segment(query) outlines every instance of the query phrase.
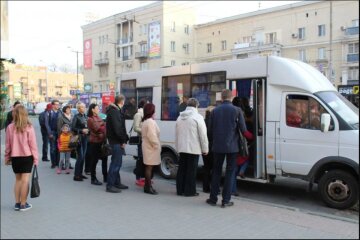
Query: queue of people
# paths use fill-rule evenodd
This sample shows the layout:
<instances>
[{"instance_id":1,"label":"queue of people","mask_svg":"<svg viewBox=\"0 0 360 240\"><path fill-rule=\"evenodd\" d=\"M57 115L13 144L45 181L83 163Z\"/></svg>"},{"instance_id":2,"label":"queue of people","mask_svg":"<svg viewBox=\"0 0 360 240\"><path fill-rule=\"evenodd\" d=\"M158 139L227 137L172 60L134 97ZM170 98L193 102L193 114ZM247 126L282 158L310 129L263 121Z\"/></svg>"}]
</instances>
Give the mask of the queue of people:
<instances>
[{"instance_id":1,"label":"queue of people","mask_svg":"<svg viewBox=\"0 0 360 240\"><path fill-rule=\"evenodd\" d=\"M213 206L216 205L220 191L220 181L223 163L226 157L226 167L225 180L222 192L222 207L232 206L231 195L236 187L236 177L239 172L244 174L244 164L248 159L237 166L239 162L239 129L249 141L254 137L248 130L244 116L244 105L231 104L232 94L230 90L222 90L222 103L216 107L212 106L207 109L205 119L198 113L199 101L194 98L187 99L186 106L179 116L176 122L175 146L180 155L178 171L176 181L176 193L180 196L192 197L200 195L196 190L196 180L199 155L203 156L205 173L203 179L203 191L211 194L205 202ZM97 103L90 104L87 115L85 105L80 102L76 105L78 113L72 117L70 106L65 106L59 112L59 101L55 100L47 106L44 112L39 118L43 142L43 161L47 163L47 145L50 141L51 163L51 168L56 168L56 173L61 174L64 169L66 174L70 173L70 160L71 152L76 152L76 161L74 175L74 181L82 181L88 178L83 174L86 151L90 157L91 185L103 185L96 177L96 167L98 160L102 161L103 180L106 184L106 192L117 193L129 188L121 180L120 171L125 153L125 147L129 139L125 124L125 114L123 110L125 99L123 95L115 96L115 102L110 104L106 111L107 117L106 124L99 116L100 111ZM15 210L23 211L32 207L27 203L28 183L32 166L38 164L38 154L34 129L28 119L25 107L20 104L15 106L12 115L14 119L9 125L6 136L6 143L5 164L11 164L16 175L15 192ZM141 99L133 124L133 129L141 139L138 145L138 155L136 167L136 185L143 187L145 193L154 195L158 194L152 180L154 167L161 164L161 153L160 130L155 120L156 106L153 104ZM107 169L107 157L101 154L103 145L108 142L112 151L109 169Z\"/></svg>"}]
</instances>

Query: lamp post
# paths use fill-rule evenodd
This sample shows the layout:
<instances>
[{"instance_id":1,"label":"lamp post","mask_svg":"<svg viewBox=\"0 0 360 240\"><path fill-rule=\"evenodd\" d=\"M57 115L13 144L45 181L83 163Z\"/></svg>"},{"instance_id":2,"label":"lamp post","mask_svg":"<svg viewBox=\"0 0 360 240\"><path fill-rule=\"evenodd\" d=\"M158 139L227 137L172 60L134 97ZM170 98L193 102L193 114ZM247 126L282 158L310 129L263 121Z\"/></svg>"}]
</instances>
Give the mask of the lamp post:
<instances>
[{"instance_id":1,"label":"lamp post","mask_svg":"<svg viewBox=\"0 0 360 240\"><path fill-rule=\"evenodd\" d=\"M68 48L71 49L71 51L76 53L77 68L77 90L79 90L79 80L78 79L79 71L78 56L79 53L83 53L81 52L76 50L72 50L72 49L69 45Z\"/></svg>"},{"instance_id":2,"label":"lamp post","mask_svg":"<svg viewBox=\"0 0 360 240\"><path fill-rule=\"evenodd\" d=\"M107 43L115 45L114 46L114 79L115 83L117 83L116 74L116 57L117 53L116 49L117 43L115 42L107 41Z\"/></svg>"}]
</instances>

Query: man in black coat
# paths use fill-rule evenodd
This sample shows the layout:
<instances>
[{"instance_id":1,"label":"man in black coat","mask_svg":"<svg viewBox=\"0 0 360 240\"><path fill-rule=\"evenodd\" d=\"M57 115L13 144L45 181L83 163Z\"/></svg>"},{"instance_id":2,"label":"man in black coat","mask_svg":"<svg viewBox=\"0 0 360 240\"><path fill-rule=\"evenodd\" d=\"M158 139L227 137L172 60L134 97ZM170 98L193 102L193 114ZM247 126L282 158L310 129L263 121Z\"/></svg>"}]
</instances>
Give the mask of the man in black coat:
<instances>
[{"instance_id":1,"label":"man in black coat","mask_svg":"<svg viewBox=\"0 0 360 240\"><path fill-rule=\"evenodd\" d=\"M107 138L112 149L111 161L108 173L106 191L109 192L116 193L121 192L121 189L126 189L129 187L121 183L120 172L119 172L122 165L122 157L125 153L124 148L129 139L126 129L125 124L125 116L122 110L123 105L124 107L125 98L123 95L115 96L114 104L110 104L107 110L106 127Z\"/></svg>"},{"instance_id":2,"label":"man in black coat","mask_svg":"<svg viewBox=\"0 0 360 240\"><path fill-rule=\"evenodd\" d=\"M8 112L7 117L5 123L5 132L7 127L13 120L13 115L12 117L13 110L12 110ZM18 105L22 104L18 101L16 101L13 105L13 109Z\"/></svg>"},{"instance_id":3,"label":"man in black coat","mask_svg":"<svg viewBox=\"0 0 360 240\"><path fill-rule=\"evenodd\" d=\"M235 203L231 202L231 188L232 180L236 164L236 160L239 149L239 133L238 128L243 133L247 131L243 114L239 109L232 104L232 95L231 90L226 89L222 91L222 103L213 110L210 116L210 120L209 127L210 137L209 141L212 141L212 150L214 159L212 176L210 198L205 201L209 204L215 206L218 199L217 195L219 192L222 169L223 164L226 156L226 166L225 179L222 194L222 203L221 207L226 207L231 206Z\"/></svg>"}]
</instances>

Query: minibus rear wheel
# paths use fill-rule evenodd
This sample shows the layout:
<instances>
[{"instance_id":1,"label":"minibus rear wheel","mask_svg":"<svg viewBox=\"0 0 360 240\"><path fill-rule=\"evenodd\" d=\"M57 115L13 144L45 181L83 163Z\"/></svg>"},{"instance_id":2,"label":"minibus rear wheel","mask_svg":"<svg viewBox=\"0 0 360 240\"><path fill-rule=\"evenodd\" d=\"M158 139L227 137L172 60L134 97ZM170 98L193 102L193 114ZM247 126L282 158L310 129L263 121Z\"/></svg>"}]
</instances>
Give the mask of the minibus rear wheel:
<instances>
[{"instance_id":1,"label":"minibus rear wheel","mask_svg":"<svg viewBox=\"0 0 360 240\"><path fill-rule=\"evenodd\" d=\"M324 174L319 181L318 187L320 196L325 203L327 205L332 208L341 209L346 209L351 207L355 205L358 200L359 191L358 187L358 183L355 177L349 173L342 170L330 170Z\"/></svg>"},{"instance_id":2,"label":"minibus rear wheel","mask_svg":"<svg viewBox=\"0 0 360 240\"><path fill-rule=\"evenodd\" d=\"M159 167L159 172L162 177L166 179L175 179L176 177L178 167L177 162L177 158L173 153L169 151L166 151L161 153L161 163Z\"/></svg>"}]
</instances>

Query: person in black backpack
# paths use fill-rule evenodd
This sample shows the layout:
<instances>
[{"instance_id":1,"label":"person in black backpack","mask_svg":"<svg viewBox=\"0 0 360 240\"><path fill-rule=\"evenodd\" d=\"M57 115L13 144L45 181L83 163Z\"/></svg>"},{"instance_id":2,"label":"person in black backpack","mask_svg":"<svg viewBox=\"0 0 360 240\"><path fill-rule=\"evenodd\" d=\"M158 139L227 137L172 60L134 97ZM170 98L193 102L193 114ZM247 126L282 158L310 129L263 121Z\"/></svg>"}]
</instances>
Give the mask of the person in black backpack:
<instances>
[{"instance_id":1,"label":"person in black backpack","mask_svg":"<svg viewBox=\"0 0 360 240\"><path fill-rule=\"evenodd\" d=\"M48 131L50 131L50 129L47 129L48 124L47 126L45 123L46 116L44 115L48 115L52 108L52 106L49 102L49 104L47 104L46 108L39 116L39 122L41 130L43 144L42 149L42 161L46 162L51 160L48 159L48 152L49 140Z\"/></svg>"}]
</instances>

